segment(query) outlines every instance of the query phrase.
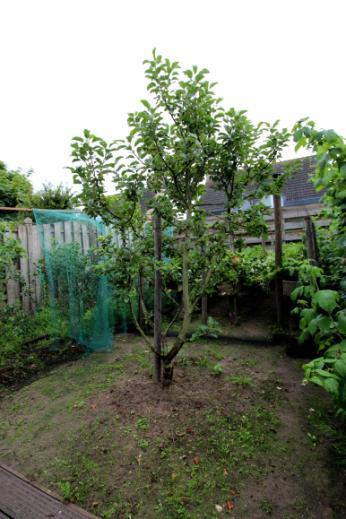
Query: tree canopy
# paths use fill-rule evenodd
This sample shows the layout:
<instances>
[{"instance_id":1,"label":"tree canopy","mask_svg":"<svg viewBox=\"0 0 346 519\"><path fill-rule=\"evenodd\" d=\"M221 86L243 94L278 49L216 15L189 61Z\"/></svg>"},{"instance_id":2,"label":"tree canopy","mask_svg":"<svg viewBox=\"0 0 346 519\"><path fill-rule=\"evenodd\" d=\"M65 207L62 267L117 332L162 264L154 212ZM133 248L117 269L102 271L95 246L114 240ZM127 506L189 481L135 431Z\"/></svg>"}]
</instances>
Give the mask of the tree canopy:
<instances>
[{"instance_id":1,"label":"tree canopy","mask_svg":"<svg viewBox=\"0 0 346 519\"><path fill-rule=\"evenodd\" d=\"M17 170L9 170L6 166L4 162L0 161L0 206L7 207L16 207L25 206L29 201L33 192L33 187L30 178L31 172L23 173Z\"/></svg>"},{"instance_id":2,"label":"tree canopy","mask_svg":"<svg viewBox=\"0 0 346 519\"><path fill-rule=\"evenodd\" d=\"M153 51L152 59L144 61L150 99L141 100L142 109L129 114L128 123L130 131L126 138L109 144L89 131L73 139L72 152L74 164L71 168L76 183L81 184L82 190L80 197L88 213L93 216L101 215L105 222L122 231L122 247L115 247L111 240L103 240L104 268L124 295L132 310L132 316L147 345L154 348L137 319L133 304L138 296L139 278L151 279L155 268L162 270L164 291L174 281L181 295L175 317L181 320L180 330L173 346L168 348L165 338L168 330L162 336L163 351L161 355L165 367L170 371L172 361L187 340L192 314L204 293L213 291L223 277L230 279L235 275L230 262L229 237L244 232L259 235L265 231L264 214L267 208L259 202L247 209L243 209L244 198L248 196L255 199L278 189L278 181L273 174L273 166L289 138L287 129L280 130L277 123L254 126L246 116L245 111L225 110L214 91L216 84L208 80L208 70L192 67L183 71L177 62L172 62ZM146 190L156 193L150 204L155 214L160 215L164 230L169 227L174 228L174 238L164 233L163 254L170 261L163 261L158 265L153 256L153 243L151 225L144 216L138 217L136 209ZM229 211L210 226L207 221L202 198L208 176L224 190ZM115 191L119 196L116 206L107 197L105 178L108 174L112 175ZM126 230L130 232L131 240L126 235Z\"/></svg>"}]
</instances>

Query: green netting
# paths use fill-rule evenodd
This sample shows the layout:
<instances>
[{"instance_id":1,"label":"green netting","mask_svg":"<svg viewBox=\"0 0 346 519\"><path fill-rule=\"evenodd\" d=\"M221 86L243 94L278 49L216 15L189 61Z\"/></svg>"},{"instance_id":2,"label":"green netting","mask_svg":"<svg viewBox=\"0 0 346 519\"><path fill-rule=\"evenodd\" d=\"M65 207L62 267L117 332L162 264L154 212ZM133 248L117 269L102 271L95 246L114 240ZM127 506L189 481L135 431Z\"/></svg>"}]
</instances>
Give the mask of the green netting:
<instances>
[{"instance_id":1,"label":"green netting","mask_svg":"<svg viewBox=\"0 0 346 519\"><path fill-rule=\"evenodd\" d=\"M89 351L106 351L111 349L112 341L114 302L112 298L111 290L106 277L97 273L95 267L98 262L94 249L97 243L97 237L105 233L105 228L101 221L90 218L82 212L72 211L33 209L43 253L43 261L41 267L44 295L52 312L53 328L56 337L66 335L85 347Z\"/></svg>"}]
</instances>

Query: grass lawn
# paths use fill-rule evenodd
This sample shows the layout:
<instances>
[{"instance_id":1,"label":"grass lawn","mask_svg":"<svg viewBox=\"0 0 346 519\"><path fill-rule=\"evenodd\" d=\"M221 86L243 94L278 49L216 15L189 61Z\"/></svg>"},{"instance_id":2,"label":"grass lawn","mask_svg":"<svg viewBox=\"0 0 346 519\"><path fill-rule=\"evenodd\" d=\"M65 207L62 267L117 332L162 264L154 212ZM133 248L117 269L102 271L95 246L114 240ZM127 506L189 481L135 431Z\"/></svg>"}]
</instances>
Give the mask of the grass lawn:
<instances>
[{"instance_id":1,"label":"grass lawn","mask_svg":"<svg viewBox=\"0 0 346 519\"><path fill-rule=\"evenodd\" d=\"M301 362L287 357L282 346L262 347L201 341L185 348L176 365L174 385L165 389L155 386L151 379L151 359L140 338L130 335L116 337L113 353L96 354L58 367L21 389L2 391L0 405L0 461L104 519L127 518L217 518L228 517L253 519L271 516L279 519L344 517L345 495L345 467L339 466L337 453L331 445L340 445L342 431L335 426L330 398L318 387L302 386Z\"/></svg>"}]
</instances>

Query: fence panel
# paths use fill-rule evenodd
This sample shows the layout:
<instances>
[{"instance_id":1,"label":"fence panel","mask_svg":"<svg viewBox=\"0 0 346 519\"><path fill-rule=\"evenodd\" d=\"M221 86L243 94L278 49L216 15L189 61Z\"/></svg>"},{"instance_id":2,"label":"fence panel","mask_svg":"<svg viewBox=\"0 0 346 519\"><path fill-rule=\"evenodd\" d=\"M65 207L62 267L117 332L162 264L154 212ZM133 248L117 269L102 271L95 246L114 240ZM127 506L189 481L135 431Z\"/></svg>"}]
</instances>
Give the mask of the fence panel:
<instances>
[{"instance_id":1,"label":"fence panel","mask_svg":"<svg viewBox=\"0 0 346 519\"><path fill-rule=\"evenodd\" d=\"M10 236L19 240L27 254L17 260L19 273L24 283L9 278L6 284L6 300L8 304L13 304L19 300L26 311L33 311L41 299L41 290L38 272L38 264L43 255L41 247L40 235L37 227L30 218L26 218L23 224L18 226L17 231L6 233ZM76 243L80 245L83 254L87 254L88 250L97 244L97 230L91 226L72 221L50 224L43 224L43 235L46 247L50 250L54 243L61 244ZM321 204L312 204L308 206L282 207L284 242L301 240L304 235L305 225L304 220L305 216L318 216L322 208ZM273 246L275 236L273 214L266 216L268 227L268 237L265 241L260 238L245 237L245 243L249 245L259 244ZM118 234L112 231L113 241L117 246L121 246L121 241ZM328 226L328 221L317 218L318 224L323 227ZM211 224L215 217L208 217Z\"/></svg>"}]
</instances>

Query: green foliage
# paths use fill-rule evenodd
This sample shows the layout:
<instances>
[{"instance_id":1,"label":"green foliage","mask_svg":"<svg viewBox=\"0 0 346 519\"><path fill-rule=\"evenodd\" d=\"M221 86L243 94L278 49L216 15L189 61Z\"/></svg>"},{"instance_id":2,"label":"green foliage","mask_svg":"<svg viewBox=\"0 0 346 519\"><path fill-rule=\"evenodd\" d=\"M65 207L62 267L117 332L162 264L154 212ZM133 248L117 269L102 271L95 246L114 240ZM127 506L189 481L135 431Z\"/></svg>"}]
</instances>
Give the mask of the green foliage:
<instances>
[{"instance_id":1,"label":"green foliage","mask_svg":"<svg viewBox=\"0 0 346 519\"><path fill-rule=\"evenodd\" d=\"M206 337L208 336L216 338L222 333L222 328L221 326L216 320L209 316L208 319L207 324L203 324L199 325L195 331L193 333L190 339L190 342L194 342L200 338L202 337Z\"/></svg>"},{"instance_id":2,"label":"green foliage","mask_svg":"<svg viewBox=\"0 0 346 519\"><path fill-rule=\"evenodd\" d=\"M49 309L45 308L36 311L34 315L29 315L17 306L3 306L0 310L0 323L1 327L0 344L0 367L3 368L8 366L20 370L31 364L39 362L34 350L28 353L23 344L38 337L49 334L52 330L52 317Z\"/></svg>"},{"instance_id":3,"label":"green foliage","mask_svg":"<svg viewBox=\"0 0 346 519\"><path fill-rule=\"evenodd\" d=\"M212 375L214 376L218 376L222 375L223 371L222 365L219 363L217 363L213 366L212 371Z\"/></svg>"},{"instance_id":4,"label":"green foliage","mask_svg":"<svg viewBox=\"0 0 346 519\"><path fill-rule=\"evenodd\" d=\"M259 245L258 246L248 247L244 248L239 254L240 259L239 268L240 280L243 286L247 287L250 286L258 286L264 289L268 289L270 281L274 278L276 270L275 265L275 260L273 251L265 249Z\"/></svg>"},{"instance_id":5,"label":"green foliage","mask_svg":"<svg viewBox=\"0 0 346 519\"><path fill-rule=\"evenodd\" d=\"M252 386L253 384L253 380L251 376L247 375L233 375L228 377L229 381L237 385L239 385L243 387Z\"/></svg>"},{"instance_id":6,"label":"green foliage","mask_svg":"<svg viewBox=\"0 0 346 519\"><path fill-rule=\"evenodd\" d=\"M32 194L33 190L32 184L29 179L31 172L26 173L22 173L19 171L8 170L5 164L0 160L0 206L7 207L14 207L26 205Z\"/></svg>"},{"instance_id":7,"label":"green foliage","mask_svg":"<svg viewBox=\"0 0 346 519\"><path fill-rule=\"evenodd\" d=\"M273 249L267 249L260 245L243 247L235 256L233 252L233 261L228 261L228 269L236 273L239 284L244 287L259 287L266 291L269 290L270 284L274 278L277 271L275 264L275 258ZM295 279L299 268L304 260L305 252L303 243L289 243L283 245L283 250L282 271L285 279ZM233 270L229 266L229 262L233 263Z\"/></svg>"},{"instance_id":8,"label":"green foliage","mask_svg":"<svg viewBox=\"0 0 346 519\"><path fill-rule=\"evenodd\" d=\"M333 395L339 406L339 414L346 416L346 357L345 353L346 337L346 293L345 289L346 255L346 141L332 130L316 130L314 122L302 120L296 123L294 137L298 147L309 146L316 152L317 168L312 180L317 190L326 189L324 200L326 207L324 213L331 221L327 231L320 231L319 236L321 269L303 264L300 270L299 285L292 294L292 298L297 301L296 313L300 314L301 342L312 338L323 355L304 366L306 380L321 386Z\"/></svg>"},{"instance_id":9,"label":"green foliage","mask_svg":"<svg viewBox=\"0 0 346 519\"><path fill-rule=\"evenodd\" d=\"M273 177L273 165L279 157L289 137L287 130L278 130L278 123L262 123L255 127L245 115L245 111L225 110L214 92L215 83L209 82L207 70L194 67L183 71L178 63L164 58L154 50L151 59L144 62L146 67L147 89L151 99L141 101L142 108L128 115L129 134L125 139L108 143L88 130L73 139L72 148L73 165L71 169L74 179L82 188L80 199L89 215L102 217L103 221L119 231L121 238L121 247L106 236L99 251L103 259L100 269L108 275L117 291L130 306L133 318L143 337L144 333L137 322L134 309L138 298L139 280L143 278L152 282L154 269L159 267L162 273L166 297L173 286L182 292L182 308L176 315L182 315L181 328L173 347L165 355L165 362L171 362L186 341L192 314L203 294L215 291L218 284L224 280L236 284L238 275L235 268L229 268L229 237L240 230L258 236L265 233L266 227L263 216L268 209L262 204L251 204L248 210L242 210L244 197L255 199L269 193L277 192L281 181ZM139 203L147 190L155 193L150 204L151 211L161 216L163 230L173 226L176 239L164 238L163 249L164 261L155 264L153 253L152 227L138 211ZM214 223L212 233L201 205L207 174L224 190L227 200L227 215ZM111 173L116 198L107 196L105 179ZM143 305L146 323L150 324L151 316ZM147 337L146 343L152 347Z\"/></svg>"},{"instance_id":10,"label":"green foliage","mask_svg":"<svg viewBox=\"0 0 346 519\"><path fill-rule=\"evenodd\" d=\"M109 300L111 295L105 278L97 272L97 266L98 260L91 248L87 254L83 253L78 243L55 244L50 249L44 248L44 260L41 265L42 279L47 301L51 308L53 316L61 316L68 326L67 334L79 344L91 349L108 348L111 342L110 317L109 312L110 307ZM59 337L60 330L56 329L54 335Z\"/></svg>"},{"instance_id":11,"label":"green foliage","mask_svg":"<svg viewBox=\"0 0 346 519\"><path fill-rule=\"evenodd\" d=\"M31 206L36 208L43 209L62 209L60 210L73 209L75 206L75 197L71 189L66 186L62 184L55 186L50 183L46 184L43 184L43 188L39 191L35 193L31 196Z\"/></svg>"},{"instance_id":12,"label":"green foliage","mask_svg":"<svg viewBox=\"0 0 346 519\"><path fill-rule=\"evenodd\" d=\"M15 239L8 235L9 225L2 222L0 222L0 305L5 301L5 284L8 279L19 279L19 274L16 268L16 261L18 257L24 254L24 250L19 242Z\"/></svg>"}]
</instances>

